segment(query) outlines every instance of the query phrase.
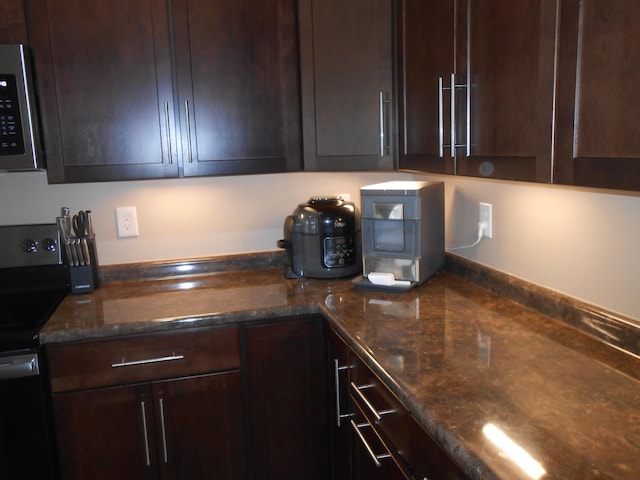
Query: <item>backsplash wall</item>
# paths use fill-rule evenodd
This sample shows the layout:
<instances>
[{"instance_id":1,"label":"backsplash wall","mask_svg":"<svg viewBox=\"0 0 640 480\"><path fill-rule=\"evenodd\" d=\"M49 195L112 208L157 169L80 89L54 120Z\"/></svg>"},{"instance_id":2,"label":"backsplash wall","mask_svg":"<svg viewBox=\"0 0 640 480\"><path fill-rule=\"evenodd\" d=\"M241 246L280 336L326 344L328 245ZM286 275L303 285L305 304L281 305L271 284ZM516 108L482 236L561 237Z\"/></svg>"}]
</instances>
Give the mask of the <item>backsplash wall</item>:
<instances>
[{"instance_id":1,"label":"backsplash wall","mask_svg":"<svg viewBox=\"0 0 640 480\"><path fill-rule=\"evenodd\" d=\"M444 180L446 187L446 246L471 244L476 236L478 201L493 203L493 239L482 241L477 247L456 253L499 270L624 315L640 320L640 304L637 300L637 287L640 283L640 265L636 251L640 241L640 196L576 188L442 176L420 176L394 172L299 173L84 184L48 185L45 172L0 174L0 224L54 222L61 206L68 206L73 211L88 209L93 210L101 265L276 250L276 241L281 237L284 218L300 203L317 194L346 193L359 203L359 186L388 180L417 179ZM136 238L117 239L114 208L136 205L140 235Z\"/></svg>"}]
</instances>

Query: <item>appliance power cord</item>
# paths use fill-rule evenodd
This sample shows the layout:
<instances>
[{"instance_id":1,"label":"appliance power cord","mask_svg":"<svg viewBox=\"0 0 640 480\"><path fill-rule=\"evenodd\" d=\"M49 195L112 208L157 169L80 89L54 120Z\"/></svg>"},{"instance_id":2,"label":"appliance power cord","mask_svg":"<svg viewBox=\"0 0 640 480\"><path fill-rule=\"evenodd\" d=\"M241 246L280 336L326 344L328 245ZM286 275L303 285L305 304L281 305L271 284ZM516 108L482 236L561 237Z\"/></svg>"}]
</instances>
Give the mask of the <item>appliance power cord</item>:
<instances>
[{"instance_id":1,"label":"appliance power cord","mask_svg":"<svg viewBox=\"0 0 640 480\"><path fill-rule=\"evenodd\" d=\"M451 251L455 251L465 249L472 248L478 245L482 239L483 237L484 231L486 227L487 226L485 222L479 222L478 225L478 232L476 240L472 244L463 246L454 247L446 248L446 250Z\"/></svg>"}]
</instances>

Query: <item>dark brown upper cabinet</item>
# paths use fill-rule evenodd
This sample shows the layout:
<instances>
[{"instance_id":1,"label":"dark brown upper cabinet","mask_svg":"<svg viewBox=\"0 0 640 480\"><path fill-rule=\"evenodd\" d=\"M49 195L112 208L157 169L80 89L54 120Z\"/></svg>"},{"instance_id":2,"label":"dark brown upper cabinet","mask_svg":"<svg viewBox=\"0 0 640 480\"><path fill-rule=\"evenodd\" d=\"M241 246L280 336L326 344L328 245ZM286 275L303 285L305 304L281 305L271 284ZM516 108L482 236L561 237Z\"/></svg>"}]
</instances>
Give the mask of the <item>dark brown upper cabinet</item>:
<instances>
[{"instance_id":1,"label":"dark brown upper cabinet","mask_svg":"<svg viewBox=\"0 0 640 480\"><path fill-rule=\"evenodd\" d=\"M640 81L640 3L622 0L570 0L562 2L560 30L557 137L557 156L555 164L555 183L640 191L640 137L637 124L640 117L640 96L638 90Z\"/></svg>"},{"instance_id":2,"label":"dark brown upper cabinet","mask_svg":"<svg viewBox=\"0 0 640 480\"><path fill-rule=\"evenodd\" d=\"M117 2L109 0L43 0L28 2L29 26L41 111L48 178L51 183L98 181L143 178L175 177L178 173L169 31L166 4L161 0Z\"/></svg>"},{"instance_id":3,"label":"dark brown upper cabinet","mask_svg":"<svg viewBox=\"0 0 640 480\"><path fill-rule=\"evenodd\" d=\"M178 104L182 158L185 176L264 173L300 170L302 161L297 16L296 0L214 0L179 0L172 3L176 58Z\"/></svg>"},{"instance_id":4,"label":"dark brown upper cabinet","mask_svg":"<svg viewBox=\"0 0 640 480\"><path fill-rule=\"evenodd\" d=\"M398 29L399 35L397 45L398 90L399 168L404 169L420 170L436 173L455 174L455 161L450 149L446 144L450 143L451 108L444 108L445 101L449 106L451 98L449 86L455 66L454 0L435 0L428 2L417 0L403 0L399 2ZM447 128L447 139L445 139L445 124Z\"/></svg>"},{"instance_id":5,"label":"dark brown upper cabinet","mask_svg":"<svg viewBox=\"0 0 640 480\"><path fill-rule=\"evenodd\" d=\"M5 44L28 44L28 38L25 17L24 6L21 1L9 0L2 0L0 3L0 43Z\"/></svg>"},{"instance_id":6,"label":"dark brown upper cabinet","mask_svg":"<svg viewBox=\"0 0 640 480\"><path fill-rule=\"evenodd\" d=\"M547 182L551 182L551 154L553 117L556 8L557 0L526 0L515 2L508 0L485 2L470 0L441 0L430 2L415 0L400 0L398 19L399 122L400 128L399 168L493 178Z\"/></svg>"},{"instance_id":7,"label":"dark brown upper cabinet","mask_svg":"<svg viewBox=\"0 0 640 480\"><path fill-rule=\"evenodd\" d=\"M48 174L50 183L100 181L203 175L258 173L300 169L301 156L296 17L295 0L283 0L267 4L258 0L226 1L181 0L169 3L161 0L134 1L92 0L42 0L27 2L30 37L36 65L36 77L41 106Z\"/></svg>"},{"instance_id":8,"label":"dark brown upper cabinet","mask_svg":"<svg viewBox=\"0 0 640 480\"><path fill-rule=\"evenodd\" d=\"M304 159L304 170L349 170L394 169L395 147L392 45L392 0L300 0L299 7Z\"/></svg>"}]
</instances>

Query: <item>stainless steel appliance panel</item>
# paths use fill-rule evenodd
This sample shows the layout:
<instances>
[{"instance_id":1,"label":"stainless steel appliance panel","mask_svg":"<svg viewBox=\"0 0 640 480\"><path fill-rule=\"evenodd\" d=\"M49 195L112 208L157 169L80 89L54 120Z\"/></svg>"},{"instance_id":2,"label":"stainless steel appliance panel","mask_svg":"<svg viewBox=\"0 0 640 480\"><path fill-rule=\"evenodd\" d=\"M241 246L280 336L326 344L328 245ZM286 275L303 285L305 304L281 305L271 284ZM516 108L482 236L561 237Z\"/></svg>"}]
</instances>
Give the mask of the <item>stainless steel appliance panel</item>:
<instances>
[{"instance_id":1,"label":"stainless steel appliance panel","mask_svg":"<svg viewBox=\"0 0 640 480\"><path fill-rule=\"evenodd\" d=\"M25 45L0 45L0 170L25 170L41 168L39 145L39 135L34 98L31 81L31 69L29 53Z\"/></svg>"}]
</instances>

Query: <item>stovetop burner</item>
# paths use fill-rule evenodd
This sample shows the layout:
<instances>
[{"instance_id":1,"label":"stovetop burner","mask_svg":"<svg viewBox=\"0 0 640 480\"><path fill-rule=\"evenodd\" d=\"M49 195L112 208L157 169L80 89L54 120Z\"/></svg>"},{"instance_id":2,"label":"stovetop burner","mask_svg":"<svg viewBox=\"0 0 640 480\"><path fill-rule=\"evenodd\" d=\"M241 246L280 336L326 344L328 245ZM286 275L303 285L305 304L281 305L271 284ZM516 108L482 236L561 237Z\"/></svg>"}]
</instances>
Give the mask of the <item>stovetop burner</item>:
<instances>
[{"instance_id":1,"label":"stovetop burner","mask_svg":"<svg viewBox=\"0 0 640 480\"><path fill-rule=\"evenodd\" d=\"M37 345L38 333L68 293L66 289L56 291L16 294L8 296L0 296L0 352L27 349Z\"/></svg>"},{"instance_id":2,"label":"stovetop burner","mask_svg":"<svg viewBox=\"0 0 640 480\"><path fill-rule=\"evenodd\" d=\"M39 224L36 225L0 226L0 353L35 348L38 344L38 333L69 291L69 281L67 268L62 264L58 231L56 224Z\"/></svg>"}]
</instances>

